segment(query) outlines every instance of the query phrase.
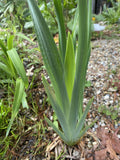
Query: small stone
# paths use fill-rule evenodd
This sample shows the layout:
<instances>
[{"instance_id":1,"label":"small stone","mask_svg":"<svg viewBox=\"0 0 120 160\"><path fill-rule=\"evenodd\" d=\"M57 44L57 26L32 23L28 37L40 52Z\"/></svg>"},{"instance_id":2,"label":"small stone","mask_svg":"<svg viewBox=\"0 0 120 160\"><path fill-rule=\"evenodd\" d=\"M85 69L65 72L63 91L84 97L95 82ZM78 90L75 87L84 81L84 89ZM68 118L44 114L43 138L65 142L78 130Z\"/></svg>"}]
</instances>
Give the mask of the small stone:
<instances>
[{"instance_id":1,"label":"small stone","mask_svg":"<svg viewBox=\"0 0 120 160\"><path fill-rule=\"evenodd\" d=\"M101 91L99 89L97 92L97 95L101 93Z\"/></svg>"},{"instance_id":2,"label":"small stone","mask_svg":"<svg viewBox=\"0 0 120 160\"><path fill-rule=\"evenodd\" d=\"M92 131L95 132L97 130L94 128L92 128Z\"/></svg>"},{"instance_id":3,"label":"small stone","mask_svg":"<svg viewBox=\"0 0 120 160\"><path fill-rule=\"evenodd\" d=\"M94 127L94 128L98 128L98 126L95 122Z\"/></svg>"},{"instance_id":4,"label":"small stone","mask_svg":"<svg viewBox=\"0 0 120 160\"><path fill-rule=\"evenodd\" d=\"M108 130L108 127L105 127L106 130Z\"/></svg>"},{"instance_id":5,"label":"small stone","mask_svg":"<svg viewBox=\"0 0 120 160\"><path fill-rule=\"evenodd\" d=\"M113 104L113 100L112 100L108 102L111 104Z\"/></svg>"},{"instance_id":6,"label":"small stone","mask_svg":"<svg viewBox=\"0 0 120 160\"><path fill-rule=\"evenodd\" d=\"M75 150L73 152L73 156L77 157L78 155L79 157L79 152Z\"/></svg>"},{"instance_id":7,"label":"small stone","mask_svg":"<svg viewBox=\"0 0 120 160\"><path fill-rule=\"evenodd\" d=\"M101 125L102 127L106 125L105 124L104 120L101 120ZM100 122L99 121L99 123L100 123Z\"/></svg>"},{"instance_id":8,"label":"small stone","mask_svg":"<svg viewBox=\"0 0 120 160\"><path fill-rule=\"evenodd\" d=\"M55 133L54 132L53 137L56 137L58 135Z\"/></svg>"},{"instance_id":9,"label":"small stone","mask_svg":"<svg viewBox=\"0 0 120 160\"><path fill-rule=\"evenodd\" d=\"M117 135L120 140L120 134Z\"/></svg>"},{"instance_id":10,"label":"small stone","mask_svg":"<svg viewBox=\"0 0 120 160\"><path fill-rule=\"evenodd\" d=\"M89 142L90 141L89 138L86 138L86 142Z\"/></svg>"},{"instance_id":11,"label":"small stone","mask_svg":"<svg viewBox=\"0 0 120 160\"><path fill-rule=\"evenodd\" d=\"M88 147L91 148L92 146L91 142L88 142Z\"/></svg>"},{"instance_id":12,"label":"small stone","mask_svg":"<svg viewBox=\"0 0 120 160\"><path fill-rule=\"evenodd\" d=\"M39 103L42 104L42 100L40 98Z\"/></svg>"},{"instance_id":13,"label":"small stone","mask_svg":"<svg viewBox=\"0 0 120 160\"><path fill-rule=\"evenodd\" d=\"M102 123L101 126L104 127L105 125L105 123Z\"/></svg>"},{"instance_id":14,"label":"small stone","mask_svg":"<svg viewBox=\"0 0 120 160\"><path fill-rule=\"evenodd\" d=\"M110 96L109 94L108 94L104 96L104 100L108 100Z\"/></svg>"},{"instance_id":15,"label":"small stone","mask_svg":"<svg viewBox=\"0 0 120 160\"><path fill-rule=\"evenodd\" d=\"M94 143L93 141L93 146L97 146L98 143L95 141Z\"/></svg>"},{"instance_id":16,"label":"small stone","mask_svg":"<svg viewBox=\"0 0 120 160\"><path fill-rule=\"evenodd\" d=\"M112 79L113 77L113 75L109 75L109 78Z\"/></svg>"},{"instance_id":17,"label":"small stone","mask_svg":"<svg viewBox=\"0 0 120 160\"><path fill-rule=\"evenodd\" d=\"M53 120L53 116L50 116L50 120L52 121Z\"/></svg>"}]
</instances>

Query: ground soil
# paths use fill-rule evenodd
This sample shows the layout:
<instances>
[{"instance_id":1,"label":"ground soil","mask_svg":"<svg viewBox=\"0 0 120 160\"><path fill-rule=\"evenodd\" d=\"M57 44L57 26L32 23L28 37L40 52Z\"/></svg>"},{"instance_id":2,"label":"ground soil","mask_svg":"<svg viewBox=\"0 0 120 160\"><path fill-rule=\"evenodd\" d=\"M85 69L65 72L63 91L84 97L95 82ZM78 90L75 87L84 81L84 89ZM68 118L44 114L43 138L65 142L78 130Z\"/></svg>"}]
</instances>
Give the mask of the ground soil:
<instances>
[{"instance_id":1,"label":"ground soil","mask_svg":"<svg viewBox=\"0 0 120 160\"><path fill-rule=\"evenodd\" d=\"M15 141L15 146L9 149L6 155L6 159L10 159L15 160L15 159L22 160L53 160L57 159L62 160L62 159L69 160L118 160L120 159L120 40L112 39L113 40L100 39L91 42L92 46L92 50L87 73L87 78L88 84L85 89L84 100L84 108L88 102L94 95L94 101L87 116L86 124L89 124L94 121L97 117L97 121L92 128L91 127L88 131L78 144L72 147L67 146L58 136L48 125L44 119L44 115L45 115L52 120L53 118L53 111L48 101L46 100L47 96L44 89L41 78L41 74L43 73L47 75L44 69L41 70L34 80L34 85L33 89L28 91L29 99L29 105L31 106L29 111L21 111L20 116L24 118L24 127L22 128L20 133L17 139L17 144ZM109 110L112 105L113 111L117 110L118 114L116 118L112 119L110 115L108 115L104 112L98 112L98 108L103 105ZM118 105L119 106L119 110L116 109ZM34 108L32 103L34 100ZM31 82L32 77L31 75L30 80ZM49 82L49 76L48 79Z\"/></svg>"}]
</instances>

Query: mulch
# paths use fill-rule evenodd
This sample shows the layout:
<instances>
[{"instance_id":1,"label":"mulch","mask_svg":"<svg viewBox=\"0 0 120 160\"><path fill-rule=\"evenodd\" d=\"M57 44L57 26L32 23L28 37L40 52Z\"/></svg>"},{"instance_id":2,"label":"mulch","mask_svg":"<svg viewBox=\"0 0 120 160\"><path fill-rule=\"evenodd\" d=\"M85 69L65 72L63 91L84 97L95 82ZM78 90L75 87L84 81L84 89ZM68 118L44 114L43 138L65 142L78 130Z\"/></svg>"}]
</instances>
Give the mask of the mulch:
<instances>
[{"instance_id":1,"label":"mulch","mask_svg":"<svg viewBox=\"0 0 120 160\"><path fill-rule=\"evenodd\" d=\"M88 66L87 77L87 81L90 81L90 86L85 88L84 101L84 108L88 102L94 95L94 101L87 116L86 124L90 124L94 119L98 119L94 126L88 130L88 131L78 144L72 147L67 146L57 135L50 126L49 127L45 121L40 119L44 119L44 114L52 118L53 112L49 103L44 100L46 96L43 85L40 83L41 79L41 74L39 74L35 82L37 87L33 89L32 94L33 94L33 98L38 106L37 117L33 116L30 111L26 113L26 118L29 118L30 122L26 122L31 126L24 129L25 131L21 136L17 147L7 152L7 156L9 153L13 154L12 160L18 159L19 160L53 160L57 159L62 160L62 159L69 160L119 160L120 158L120 40L112 39L113 40L100 39L98 40L92 41L92 50L90 60ZM108 115L104 112L98 112L99 106L105 106L110 111L110 107L114 107L112 111L117 110L118 116L113 120L110 115ZM44 71L44 69L40 72L41 73Z\"/></svg>"}]
</instances>

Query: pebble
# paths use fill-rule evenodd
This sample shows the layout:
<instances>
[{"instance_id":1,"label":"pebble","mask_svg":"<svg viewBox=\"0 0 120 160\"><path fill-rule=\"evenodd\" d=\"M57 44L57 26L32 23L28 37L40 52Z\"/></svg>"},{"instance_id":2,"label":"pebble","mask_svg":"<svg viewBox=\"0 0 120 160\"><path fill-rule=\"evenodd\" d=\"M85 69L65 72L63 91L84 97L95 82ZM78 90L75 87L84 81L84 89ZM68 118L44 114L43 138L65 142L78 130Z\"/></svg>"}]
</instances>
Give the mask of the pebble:
<instances>
[{"instance_id":1,"label":"pebble","mask_svg":"<svg viewBox=\"0 0 120 160\"><path fill-rule=\"evenodd\" d=\"M98 126L95 122L94 127L95 129L99 127Z\"/></svg>"},{"instance_id":2,"label":"pebble","mask_svg":"<svg viewBox=\"0 0 120 160\"><path fill-rule=\"evenodd\" d=\"M58 135L55 133L54 132L53 137L56 137Z\"/></svg>"},{"instance_id":3,"label":"pebble","mask_svg":"<svg viewBox=\"0 0 120 160\"><path fill-rule=\"evenodd\" d=\"M101 93L101 91L99 89L97 92L97 95Z\"/></svg>"},{"instance_id":4,"label":"pebble","mask_svg":"<svg viewBox=\"0 0 120 160\"><path fill-rule=\"evenodd\" d=\"M53 120L53 116L50 116L50 120L52 121Z\"/></svg>"},{"instance_id":5,"label":"pebble","mask_svg":"<svg viewBox=\"0 0 120 160\"><path fill-rule=\"evenodd\" d=\"M94 128L92 128L92 131L95 132L97 130Z\"/></svg>"},{"instance_id":6,"label":"pebble","mask_svg":"<svg viewBox=\"0 0 120 160\"><path fill-rule=\"evenodd\" d=\"M43 101L42 100L41 98L39 101L39 102L41 105Z\"/></svg>"},{"instance_id":7,"label":"pebble","mask_svg":"<svg viewBox=\"0 0 120 160\"><path fill-rule=\"evenodd\" d=\"M109 103L112 104L113 104L113 100L110 100Z\"/></svg>"},{"instance_id":8,"label":"pebble","mask_svg":"<svg viewBox=\"0 0 120 160\"><path fill-rule=\"evenodd\" d=\"M117 135L120 140L120 134Z\"/></svg>"},{"instance_id":9,"label":"pebble","mask_svg":"<svg viewBox=\"0 0 120 160\"><path fill-rule=\"evenodd\" d=\"M105 125L104 120L101 120L101 125L99 121L99 123L103 128Z\"/></svg>"},{"instance_id":10,"label":"pebble","mask_svg":"<svg viewBox=\"0 0 120 160\"><path fill-rule=\"evenodd\" d=\"M104 127L105 125L105 123L102 123L101 126Z\"/></svg>"},{"instance_id":11,"label":"pebble","mask_svg":"<svg viewBox=\"0 0 120 160\"><path fill-rule=\"evenodd\" d=\"M104 96L104 100L108 100L110 96L109 94L108 94Z\"/></svg>"},{"instance_id":12,"label":"pebble","mask_svg":"<svg viewBox=\"0 0 120 160\"><path fill-rule=\"evenodd\" d=\"M88 142L88 147L91 148L92 146L91 142Z\"/></svg>"},{"instance_id":13,"label":"pebble","mask_svg":"<svg viewBox=\"0 0 120 160\"><path fill-rule=\"evenodd\" d=\"M113 75L109 75L109 78L112 79L113 77Z\"/></svg>"},{"instance_id":14,"label":"pebble","mask_svg":"<svg viewBox=\"0 0 120 160\"><path fill-rule=\"evenodd\" d=\"M98 142L96 140L94 143L93 141L93 146L97 146L98 144Z\"/></svg>"},{"instance_id":15,"label":"pebble","mask_svg":"<svg viewBox=\"0 0 120 160\"><path fill-rule=\"evenodd\" d=\"M77 157L78 155L79 157L79 152L75 150L73 152L73 156Z\"/></svg>"}]
</instances>

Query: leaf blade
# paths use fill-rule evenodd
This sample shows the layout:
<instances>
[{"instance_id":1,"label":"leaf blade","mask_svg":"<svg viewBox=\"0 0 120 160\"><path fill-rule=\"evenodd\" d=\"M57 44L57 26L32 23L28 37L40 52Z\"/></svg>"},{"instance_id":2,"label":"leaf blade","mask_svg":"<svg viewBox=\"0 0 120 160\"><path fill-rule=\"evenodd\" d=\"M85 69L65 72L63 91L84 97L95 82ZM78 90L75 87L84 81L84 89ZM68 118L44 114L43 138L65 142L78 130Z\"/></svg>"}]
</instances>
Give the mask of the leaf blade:
<instances>
[{"instance_id":1,"label":"leaf blade","mask_svg":"<svg viewBox=\"0 0 120 160\"><path fill-rule=\"evenodd\" d=\"M71 33L68 33L68 37L66 50L65 63L65 82L66 86L69 99L70 103L71 102L71 98L72 94L74 81L75 73L75 56L73 43L72 38L73 37L69 34Z\"/></svg>"},{"instance_id":2,"label":"leaf blade","mask_svg":"<svg viewBox=\"0 0 120 160\"><path fill-rule=\"evenodd\" d=\"M85 84L86 72L87 67L90 53L90 32L89 28L90 22L88 26L89 17L87 12L88 8L90 8L89 11L91 8L90 2L89 4L87 0L79 0L79 6L78 4L79 10L79 25L78 42L78 50L76 60L76 69L74 85L73 90L71 105L70 114L69 120L70 118L70 125L71 123L73 127L75 122L76 123L78 118L82 116L83 108L83 96ZM75 108L73 107L76 106ZM79 116L78 114L79 112Z\"/></svg>"},{"instance_id":3,"label":"leaf blade","mask_svg":"<svg viewBox=\"0 0 120 160\"><path fill-rule=\"evenodd\" d=\"M65 29L64 20L63 13L62 4L61 0L54 0L54 4L56 12L58 25L59 31L59 44L60 50L62 54L62 59L63 63L64 63L66 48L66 33Z\"/></svg>"},{"instance_id":4,"label":"leaf blade","mask_svg":"<svg viewBox=\"0 0 120 160\"><path fill-rule=\"evenodd\" d=\"M58 103L57 103L55 95L49 85L45 78L43 76L43 83L49 99L56 114L62 128L65 134L65 135L69 136L70 131L69 133L69 127L67 123L65 115L62 110Z\"/></svg>"},{"instance_id":5,"label":"leaf blade","mask_svg":"<svg viewBox=\"0 0 120 160\"><path fill-rule=\"evenodd\" d=\"M60 56L58 52L58 50L54 41L52 35L51 35L47 25L40 11L35 2L35 0L27 0L28 2L29 8L31 12L31 14L33 19L36 32L40 48L46 69L50 77L50 79L54 88L55 93L57 96L58 101L59 99L60 106L62 106L65 113L67 114L67 109L66 107L70 105L64 105L64 97L68 102L66 103L69 103L68 96L67 98L67 93L66 89L63 74L64 76L64 73L63 64Z\"/></svg>"},{"instance_id":6,"label":"leaf blade","mask_svg":"<svg viewBox=\"0 0 120 160\"><path fill-rule=\"evenodd\" d=\"M8 126L6 134L6 138L8 135L14 120L18 113L19 109L22 99L24 91L24 84L22 80L23 79L19 79L19 77L16 81L15 93L14 98L12 109L12 114L11 119Z\"/></svg>"},{"instance_id":7,"label":"leaf blade","mask_svg":"<svg viewBox=\"0 0 120 160\"><path fill-rule=\"evenodd\" d=\"M20 76L24 82L24 83L27 89L28 85L28 78L27 78L25 70L23 65L21 61L17 52L16 53L16 49L13 48L13 49L7 51L8 54L17 72Z\"/></svg>"}]
</instances>

